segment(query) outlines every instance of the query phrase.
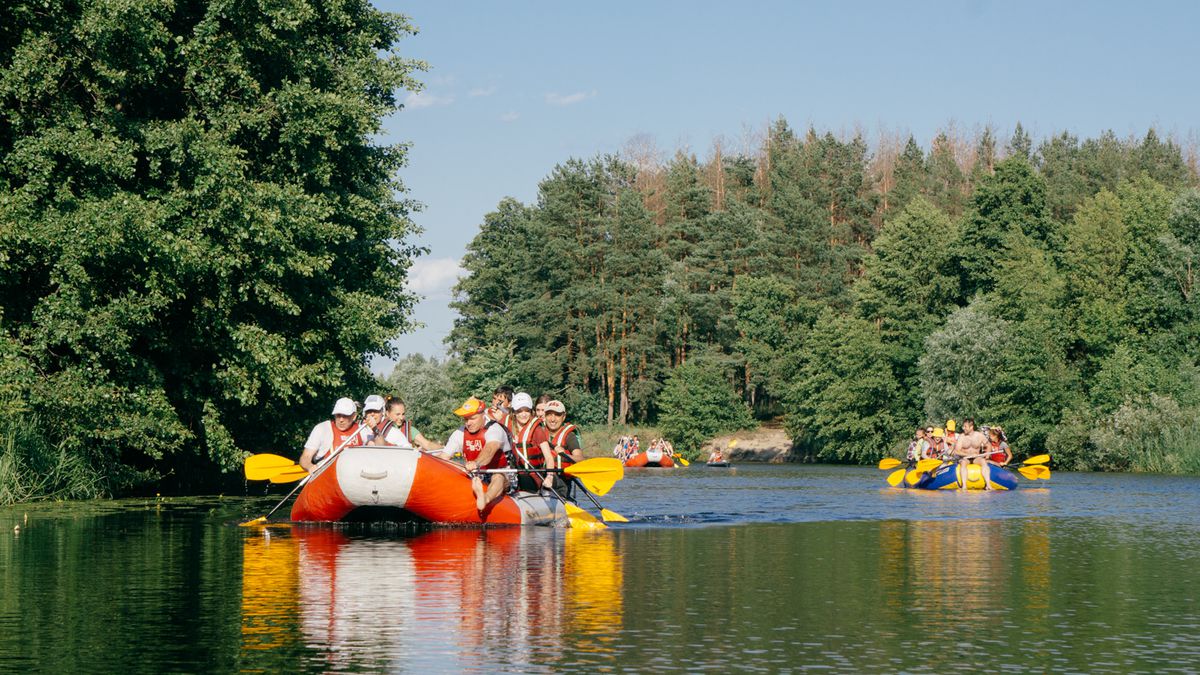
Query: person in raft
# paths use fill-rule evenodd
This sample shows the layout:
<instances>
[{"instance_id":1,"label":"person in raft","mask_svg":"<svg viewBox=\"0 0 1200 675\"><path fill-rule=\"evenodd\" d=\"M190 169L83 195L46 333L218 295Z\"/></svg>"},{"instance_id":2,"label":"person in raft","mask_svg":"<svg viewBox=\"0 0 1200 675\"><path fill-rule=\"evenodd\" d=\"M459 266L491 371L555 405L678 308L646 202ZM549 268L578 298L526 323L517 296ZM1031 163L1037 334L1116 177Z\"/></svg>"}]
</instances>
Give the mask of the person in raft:
<instances>
[{"instance_id":1,"label":"person in raft","mask_svg":"<svg viewBox=\"0 0 1200 675\"><path fill-rule=\"evenodd\" d=\"M429 440L406 419L406 404L400 397L388 396L385 400L385 418L376 429L375 443L406 448L418 448L428 452L439 450L443 447Z\"/></svg>"},{"instance_id":2,"label":"person in raft","mask_svg":"<svg viewBox=\"0 0 1200 675\"><path fill-rule=\"evenodd\" d=\"M379 431L383 425L385 418L384 410L386 401L379 395L373 394L366 397L363 403L362 423L365 428L365 444L369 445L380 444L383 438Z\"/></svg>"},{"instance_id":3,"label":"person in raft","mask_svg":"<svg viewBox=\"0 0 1200 675\"><path fill-rule=\"evenodd\" d=\"M512 437L515 458L519 467L530 469L540 469L545 468L552 449L549 443L549 435L542 421L534 415L532 399L528 393L520 392L513 397L512 404L514 411ZM517 473L517 486L519 490L534 493L538 492L541 488L545 474L531 472Z\"/></svg>"},{"instance_id":4,"label":"person in raft","mask_svg":"<svg viewBox=\"0 0 1200 675\"><path fill-rule=\"evenodd\" d=\"M511 433L513 432L513 417L512 412L513 408L514 392L513 388L506 385L502 385L494 390L492 397L492 404L486 413L489 419L502 425Z\"/></svg>"},{"instance_id":5,"label":"person in raft","mask_svg":"<svg viewBox=\"0 0 1200 675\"><path fill-rule=\"evenodd\" d=\"M357 423L357 404L349 398L341 398L336 401L332 411L332 420L321 422L314 427L305 443L298 463L306 470L311 472L333 452L349 445L357 445L365 442L367 427Z\"/></svg>"},{"instance_id":6,"label":"person in raft","mask_svg":"<svg viewBox=\"0 0 1200 675\"><path fill-rule=\"evenodd\" d=\"M999 465L1005 465L1011 462L1013 458L1011 450L1006 440L1002 427L994 426L987 430L989 441L989 449L991 452L986 459L992 463Z\"/></svg>"},{"instance_id":7,"label":"person in raft","mask_svg":"<svg viewBox=\"0 0 1200 675\"><path fill-rule=\"evenodd\" d=\"M545 410L546 404L553 400L553 397L548 394L541 394L536 401L535 409L535 413L539 420L541 420L544 425L545 419Z\"/></svg>"},{"instance_id":8,"label":"person in raft","mask_svg":"<svg viewBox=\"0 0 1200 675\"><path fill-rule=\"evenodd\" d=\"M987 438L974 428L974 419L968 418L963 420L963 429L952 449L952 454L959 458L960 482L960 489L966 490L967 467L972 463L980 465L986 489L990 490L990 466L983 453L988 444Z\"/></svg>"},{"instance_id":9,"label":"person in raft","mask_svg":"<svg viewBox=\"0 0 1200 675\"><path fill-rule=\"evenodd\" d=\"M567 465L580 461L584 458L577 428L565 421L566 411L565 405L561 401L551 400L546 404L545 415L545 424L549 437L549 443L552 449L547 468L560 469ZM555 481L553 474L547 474L544 482L544 486L552 489Z\"/></svg>"},{"instance_id":10,"label":"person in raft","mask_svg":"<svg viewBox=\"0 0 1200 675\"><path fill-rule=\"evenodd\" d=\"M958 439L958 435L956 432L956 423L954 419L947 419L945 427L945 441L946 445L949 449L953 449Z\"/></svg>"},{"instance_id":11,"label":"person in raft","mask_svg":"<svg viewBox=\"0 0 1200 675\"><path fill-rule=\"evenodd\" d=\"M502 497L508 485L508 480L503 473L483 474L483 478L475 471L506 468L509 438L505 428L487 417L487 404L472 395L453 413L463 419L463 426L453 432L444 447L438 454L444 458L448 459L461 452L465 462L465 467L471 474L471 486L476 499L477 508L481 515L486 511L488 505Z\"/></svg>"},{"instance_id":12,"label":"person in raft","mask_svg":"<svg viewBox=\"0 0 1200 675\"><path fill-rule=\"evenodd\" d=\"M919 426L915 432L914 440L910 442L906 456L909 461L918 461L930 457L931 443L927 440L925 428Z\"/></svg>"}]
</instances>

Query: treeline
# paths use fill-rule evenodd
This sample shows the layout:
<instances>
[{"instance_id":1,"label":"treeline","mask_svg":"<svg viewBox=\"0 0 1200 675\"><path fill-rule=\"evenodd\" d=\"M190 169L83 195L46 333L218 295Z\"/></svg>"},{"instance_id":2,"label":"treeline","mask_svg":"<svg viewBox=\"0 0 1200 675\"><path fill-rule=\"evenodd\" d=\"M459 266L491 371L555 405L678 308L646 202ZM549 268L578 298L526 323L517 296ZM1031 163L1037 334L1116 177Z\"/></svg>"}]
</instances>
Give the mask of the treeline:
<instances>
[{"instance_id":1,"label":"treeline","mask_svg":"<svg viewBox=\"0 0 1200 675\"><path fill-rule=\"evenodd\" d=\"M395 45L414 30L403 17L378 11L365 2L220 2L48 3L19 0L0 4L0 502L110 494L163 478L168 488L196 490L241 467L245 449L294 453L313 421L326 416L335 397L376 387L365 363L408 327L413 298L402 283L415 249L403 242L413 229L395 172L407 161L405 147L379 144L382 119L400 108L399 91L419 88L412 76L423 64L400 56Z\"/></svg>"},{"instance_id":2,"label":"treeline","mask_svg":"<svg viewBox=\"0 0 1200 675\"><path fill-rule=\"evenodd\" d=\"M867 462L891 450L919 423L965 416L1005 425L1020 452L1052 451L1065 467L1200 471L1200 372L1196 367L1200 322L1194 285L1200 246L1200 208L1195 157L1154 131L1126 140L1109 133L1083 140L1064 132L1036 144L1019 125L1005 143L987 129L969 141L943 132L926 151L912 139L877 143L810 130L800 135L779 119L753 152L728 154L718 145L705 162L681 151L666 163L608 156L564 162L542 182L534 205L506 199L486 219L468 248L454 306L460 315L447 342L463 369L500 372L504 381L563 395L614 423L699 419L685 398L662 393L687 388L680 378L720 384L761 418L783 415L801 453L814 459Z\"/></svg>"}]
</instances>

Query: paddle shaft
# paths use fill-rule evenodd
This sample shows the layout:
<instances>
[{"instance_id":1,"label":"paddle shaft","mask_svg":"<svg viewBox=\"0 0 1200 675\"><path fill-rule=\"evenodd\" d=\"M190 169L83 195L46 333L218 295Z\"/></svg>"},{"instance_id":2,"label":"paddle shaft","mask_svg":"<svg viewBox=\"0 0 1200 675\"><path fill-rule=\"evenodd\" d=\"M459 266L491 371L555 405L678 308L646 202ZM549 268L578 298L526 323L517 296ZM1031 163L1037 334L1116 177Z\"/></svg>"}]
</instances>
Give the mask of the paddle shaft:
<instances>
[{"instance_id":1,"label":"paddle shaft","mask_svg":"<svg viewBox=\"0 0 1200 675\"><path fill-rule=\"evenodd\" d=\"M272 515L281 507L299 490L305 485L315 476L323 471L325 467L331 466L334 458L354 439L360 436L361 430L360 426L360 430L348 437L327 457L321 462L322 466L319 466L298 482L296 486L277 504L264 516L260 520L266 521Z\"/></svg>"}]
</instances>

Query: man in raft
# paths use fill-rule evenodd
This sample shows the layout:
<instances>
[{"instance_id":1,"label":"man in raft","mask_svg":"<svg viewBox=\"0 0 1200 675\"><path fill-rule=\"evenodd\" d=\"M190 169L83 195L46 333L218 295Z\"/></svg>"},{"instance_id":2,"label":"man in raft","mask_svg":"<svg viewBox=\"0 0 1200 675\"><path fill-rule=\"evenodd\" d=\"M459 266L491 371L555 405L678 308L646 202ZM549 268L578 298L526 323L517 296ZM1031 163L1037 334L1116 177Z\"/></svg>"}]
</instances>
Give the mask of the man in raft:
<instances>
[{"instance_id":1,"label":"man in raft","mask_svg":"<svg viewBox=\"0 0 1200 675\"><path fill-rule=\"evenodd\" d=\"M546 404L545 413L545 424L549 437L549 444L552 449L547 468L558 469L584 459L577 429L573 424L566 423L565 419L566 411L565 406L561 401L551 400ZM544 485L550 489L555 480L552 474L547 474Z\"/></svg>"},{"instance_id":2,"label":"man in raft","mask_svg":"<svg viewBox=\"0 0 1200 675\"><path fill-rule=\"evenodd\" d=\"M983 479L987 490L991 490L990 477L990 467L983 452L988 445L987 438L974 428L974 419L968 418L962 422L963 429L952 449L952 455L959 458L960 489L966 490L968 465L974 463L980 465Z\"/></svg>"},{"instance_id":3,"label":"man in raft","mask_svg":"<svg viewBox=\"0 0 1200 675\"><path fill-rule=\"evenodd\" d=\"M312 472L318 464L327 458L331 453L348 445L359 445L366 441L367 426L357 424L357 404L349 398L339 398L332 409L332 420L319 423L314 427L305 444L298 463L306 470Z\"/></svg>"},{"instance_id":4,"label":"man in raft","mask_svg":"<svg viewBox=\"0 0 1200 675\"><path fill-rule=\"evenodd\" d=\"M504 474L483 474L483 479L475 471L506 468L508 464L507 455L509 440L506 430L499 424L487 418L487 404L475 397L470 397L453 413L463 419L463 426L453 432L445 446L438 454L447 459L460 452L463 456L466 470L472 472L471 483L478 510L482 516L489 504L502 497L509 482Z\"/></svg>"}]
</instances>

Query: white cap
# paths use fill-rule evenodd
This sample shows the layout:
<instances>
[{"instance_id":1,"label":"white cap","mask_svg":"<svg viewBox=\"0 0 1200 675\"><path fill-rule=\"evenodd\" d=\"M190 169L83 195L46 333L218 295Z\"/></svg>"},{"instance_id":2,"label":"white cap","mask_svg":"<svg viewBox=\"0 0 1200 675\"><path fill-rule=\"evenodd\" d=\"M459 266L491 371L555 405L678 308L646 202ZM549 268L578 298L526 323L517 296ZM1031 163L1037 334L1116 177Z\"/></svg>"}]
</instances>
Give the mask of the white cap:
<instances>
[{"instance_id":1,"label":"white cap","mask_svg":"<svg viewBox=\"0 0 1200 675\"><path fill-rule=\"evenodd\" d=\"M337 400L333 408L332 415L355 415L357 412L357 404L351 399L343 397Z\"/></svg>"},{"instance_id":2,"label":"white cap","mask_svg":"<svg viewBox=\"0 0 1200 675\"><path fill-rule=\"evenodd\" d=\"M363 405L364 412L372 410L377 410L382 411L385 406L385 401L381 396L372 394L367 397L366 398Z\"/></svg>"},{"instance_id":3,"label":"white cap","mask_svg":"<svg viewBox=\"0 0 1200 675\"><path fill-rule=\"evenodd\" d=\"M516 411L524 408L533 410L533 405L531 397L528 393L520 392L515 394L512 400L512 410Z\"/></svg>"}]
</instances>

